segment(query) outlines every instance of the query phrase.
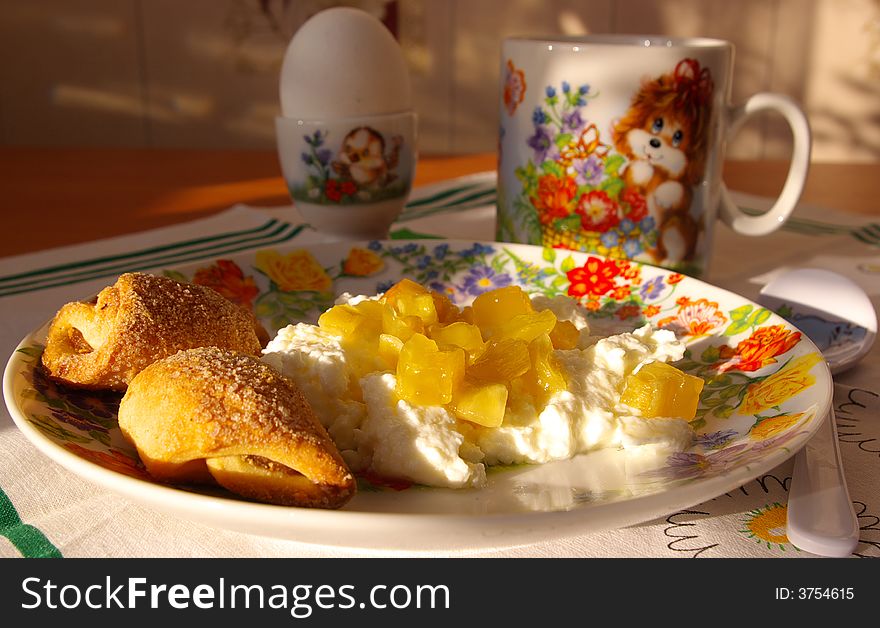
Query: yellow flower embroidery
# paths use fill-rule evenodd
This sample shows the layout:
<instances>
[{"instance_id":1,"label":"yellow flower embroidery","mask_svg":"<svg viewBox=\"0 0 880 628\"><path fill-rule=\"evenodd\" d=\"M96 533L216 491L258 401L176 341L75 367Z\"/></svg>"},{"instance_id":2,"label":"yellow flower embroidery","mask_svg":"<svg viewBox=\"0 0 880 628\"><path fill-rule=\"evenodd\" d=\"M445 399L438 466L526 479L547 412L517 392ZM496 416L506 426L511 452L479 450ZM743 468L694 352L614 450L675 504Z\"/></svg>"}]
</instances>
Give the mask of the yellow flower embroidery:
<instances>
[{"instance_id":1,"label":"yellow flower embroidery","mask_svg":"<svg viewBox=\"0 0 880 628\"><path fill-rule=\"evenodd\" d=\"M815 378L808 371L823 358L817 353L811 353L794 359L783 368L765 379L749 386L738 412L744 414L756 414L762 411L779 405L815 383Z\"/></svg>"},{"instance_id":2,"label":"yellow flower embroidery","mask_svg":"<svg viewBox=\"0 0 880 628\"><path fill-rule=\"evenodd\" d=\"M343 272L348 275L353 276L368 276L376 273L382 270L384 266L384 261L374 252L368 249L358 248L356 247L351 249L348 256L343 264Z\"/></svg>"},{"instance_id":3,"label":"yellow flower embroidery","mask_svg":"<svg viewBox=\"0 0 880 628\"><path fill-rule=\"evenodd\" d=\"M785 545L789 543L786 531L787 507L779 503L774 503L750 512L745 523L745 529L740 531L762 544L766 544L769 549L775 545L780 549L785 550Z\"/></svg>"},{"instance_id":4,"label":"yellow flower embroidery","mask_svg":"<svg viewBox=\"0 0 880 628\"><path fill-rule=\"evenodd\" d=\"M790 415L782 415L758 421L752 428L749 433L749 437L754 440L765 440L775 436L787 430L799 422L805 413L798 413Z\"/></svg>"},{"instance_id":5,"label":"yellow flower embroidery","mask_svg":"<svg viewBox=\"0 0 880 628\"><path fill-rule=\"evenodd\" d=\"M310 252L300 249L291 252L284 256L273 250L257 251L255 258L256 266L274 282L281 291L288 291L306 290L315 291L329 291L332 287L333 281Z\"/></svg>"}]
</instances>

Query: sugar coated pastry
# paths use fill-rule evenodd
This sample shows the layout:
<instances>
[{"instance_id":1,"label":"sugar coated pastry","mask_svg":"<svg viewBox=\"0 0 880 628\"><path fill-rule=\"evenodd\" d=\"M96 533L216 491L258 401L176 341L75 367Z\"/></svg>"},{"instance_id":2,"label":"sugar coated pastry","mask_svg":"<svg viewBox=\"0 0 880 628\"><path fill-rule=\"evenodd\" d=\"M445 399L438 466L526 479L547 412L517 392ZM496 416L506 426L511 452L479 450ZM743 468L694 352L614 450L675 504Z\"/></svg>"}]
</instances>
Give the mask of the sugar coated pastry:
<instances>
[{"instance_id":1,"label":"sugar coated pastry","mask_svg":"<svg viewBox=\"0 0 880 628\"><path fill-rule=\"evenodd\" d=\"M260 354L259 325L253 315L225 298L213 289L198 285L181 283L166 277L139 273L122 274L115 284L102 290L94 303L72 302L60 308L50 327L42 362L51 378L69 385L93 389L125 390L129 381L146 366L177 351L202 346L217 346L255 355Z\"/></svg>"},{"instance_id":2,"label":"sugar coated pastry","mask_svg":"<svg viewBox=\"0 0 880 628\"><path fill-rule=\"evenodd\" d=\"M258 358L212 347L205 347L183 351L148 366L132 380L120 404L118 418L121 431L135 446L148 472L158 480L173 483L217 483L231 491L251 499L275 504L329 508L339 507L351 498L356 489L355 480L328 434L295 384Z\"/></svg>"}]
</instances>

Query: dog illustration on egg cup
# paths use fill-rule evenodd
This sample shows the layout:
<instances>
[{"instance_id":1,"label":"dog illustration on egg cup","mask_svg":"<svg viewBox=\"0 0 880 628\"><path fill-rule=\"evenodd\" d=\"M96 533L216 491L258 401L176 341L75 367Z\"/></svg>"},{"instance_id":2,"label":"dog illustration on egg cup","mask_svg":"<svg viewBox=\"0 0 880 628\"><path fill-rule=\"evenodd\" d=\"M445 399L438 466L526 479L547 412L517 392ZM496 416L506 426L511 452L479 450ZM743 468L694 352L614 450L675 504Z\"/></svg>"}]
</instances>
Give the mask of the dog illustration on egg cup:
<instances>
[{"instance_id":1,"label":"dog illustration on egg cup","mask_svg":"<svg viewBox=\"0 0 880 628\"><path fill-rule=\"evenodd\" d=\"M395 169L398 165L400 150L403 140L399 135L392 136L390 151L386 154L386 145L384 137L377 131L367 126L360 126L350 131L343 140L337 158L331 162L332 169L342 178L353 180L359 187L380 188L387 186L396 178Z\"/></svg>"},{"instance_id":2,"label":"dog illustration on egg cup","mask_svg":"<svg viewBox=\"0 0 880 628\"><path fill-rule=\"evenodd\" d=\"M682 59L671 72L643 82L626 113L614 125L612 132L615 149L628 159L621 172L627 187L638 190L646 200L649 213L654 219L658 229L657 244L650 253L658 262L678 262L692 259L701 227L690 213L693 189L703 177L708 144L709 122L711 118L713 83L708 70L693 59Z\"/></svg>"}]
</instances>

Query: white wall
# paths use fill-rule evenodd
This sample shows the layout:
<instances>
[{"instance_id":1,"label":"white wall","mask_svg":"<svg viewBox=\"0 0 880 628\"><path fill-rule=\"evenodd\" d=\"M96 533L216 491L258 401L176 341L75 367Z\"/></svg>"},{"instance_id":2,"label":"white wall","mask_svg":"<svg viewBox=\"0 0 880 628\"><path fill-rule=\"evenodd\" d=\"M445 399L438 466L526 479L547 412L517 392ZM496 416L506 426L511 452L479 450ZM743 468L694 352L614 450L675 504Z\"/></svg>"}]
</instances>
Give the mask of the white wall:
<instances>
[{"instance_id":1,"label":"white wall","mask_svg":"<svg viewBox=\"0 0 880 628\"><path fill-rule=\"evenodd\" d=\"M268 0L270 17L261 13L259 0L0 0L0 144L269 148L273 147L273 118L278 110L277 77L286 43L298 25L314 11L336 3L329 0ZM421 122L421 150L426 153L490 152L496 148L499 51L503 37L515 34L589 33L656 33L677 36L710 36L731 39L737 46L734 99L759 91L780 91L793 97L807 109L815 135L813 158L817 161L868 161L880 158L880 0L398 0L399 36L411 68L415 99ZM790 144L786 126L771 116L745 127L730 149L732 158L786 158ZM364 0L351 3L381 14L383 0Z\"/></svg>"}]
</instances>

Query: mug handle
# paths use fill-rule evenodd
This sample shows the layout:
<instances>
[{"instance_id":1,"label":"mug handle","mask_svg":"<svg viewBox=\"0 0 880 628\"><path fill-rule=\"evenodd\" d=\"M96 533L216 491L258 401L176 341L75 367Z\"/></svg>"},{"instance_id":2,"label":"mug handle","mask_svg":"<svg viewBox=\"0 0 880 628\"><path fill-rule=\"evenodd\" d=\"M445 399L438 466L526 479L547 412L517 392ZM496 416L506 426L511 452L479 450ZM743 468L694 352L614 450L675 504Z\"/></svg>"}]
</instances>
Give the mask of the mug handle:
<instances>
[{"instance_id":1,"label":"mug handle","mask_svg":"<svg viewBox=\"0 0 880 628\"><path fill-rule=\"evenodd\" d=\"M781 227L796 206L805 185L809 169L811 148L811 133L807 118L795 102L786 96L770 93L758 93L751 96L744 105L732 108L730 112L731 120L727 135L728 140L735 134L748 117L760 111L769 110L776 111L782 115L790 126L793 137L793 148L790 166L785 183L780 194L770 210L760 216L749 216L738 207L723 182L720 188L720 218L737 233L755 236L766 235Z\"/></svg>"}]
</instances>

